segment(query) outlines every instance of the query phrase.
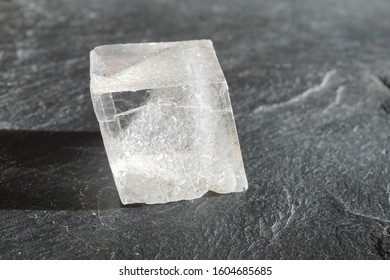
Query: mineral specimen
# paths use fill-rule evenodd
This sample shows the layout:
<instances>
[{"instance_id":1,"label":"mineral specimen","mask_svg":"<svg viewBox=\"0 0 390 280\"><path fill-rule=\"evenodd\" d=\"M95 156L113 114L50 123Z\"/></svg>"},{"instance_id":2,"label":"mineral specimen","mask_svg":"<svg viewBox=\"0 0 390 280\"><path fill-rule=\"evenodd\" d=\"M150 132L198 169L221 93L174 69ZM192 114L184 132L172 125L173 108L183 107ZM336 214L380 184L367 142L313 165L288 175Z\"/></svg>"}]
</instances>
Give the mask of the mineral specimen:
<instances>
[{"instance_id":1,"label":"mineral specimen","mask_svg":"<svg viewBox=\"0 0 390 280\"><path fill-rule=\"evenodd\" d=\"M160 203L197 198L209 191L221 193L238 192L248 188L227 85L210 40L195 41L108 45L96 47L90 54L91 66L91 94L95 112L99 123L109 161L120 197L123 204L138 203Z\"/></svg>"}]
</instances>

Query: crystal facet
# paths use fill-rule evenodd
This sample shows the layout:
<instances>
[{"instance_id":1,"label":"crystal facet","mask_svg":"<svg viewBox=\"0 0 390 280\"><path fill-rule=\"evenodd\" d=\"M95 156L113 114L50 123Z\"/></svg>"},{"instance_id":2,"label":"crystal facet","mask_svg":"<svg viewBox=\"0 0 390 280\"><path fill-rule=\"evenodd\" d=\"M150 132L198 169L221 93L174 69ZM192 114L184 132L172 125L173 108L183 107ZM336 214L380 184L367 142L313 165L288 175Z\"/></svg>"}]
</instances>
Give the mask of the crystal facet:
<instances>
[{"instance_id":1,"label":"crystal facet","mask_svg":"<svg viewBox=\"0 0 390 280\"><path fill-rule=\"evenodd\" d=\"M197 198L209 191L224 193L243 191L248 188L227 85L210 40L195 41L108 45L96 47L90 54L91 64L91 92L94 109L98 119L109 161L120 197L123 204L138 203L160 203Z\"/></svg>"}]
</instances>

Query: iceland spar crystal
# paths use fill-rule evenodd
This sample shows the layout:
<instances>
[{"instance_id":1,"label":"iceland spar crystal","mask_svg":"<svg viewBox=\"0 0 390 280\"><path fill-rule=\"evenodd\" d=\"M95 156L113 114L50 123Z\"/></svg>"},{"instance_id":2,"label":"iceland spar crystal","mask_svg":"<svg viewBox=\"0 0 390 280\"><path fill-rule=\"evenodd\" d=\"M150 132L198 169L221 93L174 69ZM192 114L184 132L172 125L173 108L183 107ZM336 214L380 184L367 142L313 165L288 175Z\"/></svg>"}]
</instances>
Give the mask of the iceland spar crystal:
<instances>
[{"instance_id":1,"label":"iceland spar crystal","mask_svg":"<svg viewBox=\"0 0 390 280\"><path fill-rule=\"evenodd\" d=\"M247 182L226 81L218 61L211 41L207 40L194 41L106 45L97 47L90 52L91 66L91 94L95 112L99 123L107 154L121 200L123 204L140 203L160 203L197 198L209 191L220 193L238 192L247 189Z\"/></svg>"}]
</instances>

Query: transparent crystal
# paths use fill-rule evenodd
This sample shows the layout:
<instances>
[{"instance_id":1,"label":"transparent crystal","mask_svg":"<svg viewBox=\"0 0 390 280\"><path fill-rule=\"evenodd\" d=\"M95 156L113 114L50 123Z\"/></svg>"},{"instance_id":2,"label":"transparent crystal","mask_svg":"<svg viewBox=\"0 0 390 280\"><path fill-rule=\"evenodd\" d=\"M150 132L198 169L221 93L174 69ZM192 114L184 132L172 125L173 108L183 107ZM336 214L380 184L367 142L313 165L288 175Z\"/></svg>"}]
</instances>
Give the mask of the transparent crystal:
<instances>
[{"instance_id":1,"label":"transparent crystal","mask_svg":"<svg viewBox=\"0 0 390 280\"><path fill-rule=\"evenodd\" d=\"M207 40L157 43L107 45L97 47L90 52L91 65L91 92L94 108L101 130L109 161L120 197L123 204L138 203L158 203L197 198L209 191L224 193L243 191L248 187L246 178L226 82L213 48L211 41Z\"/></svg>"}]
</instances>

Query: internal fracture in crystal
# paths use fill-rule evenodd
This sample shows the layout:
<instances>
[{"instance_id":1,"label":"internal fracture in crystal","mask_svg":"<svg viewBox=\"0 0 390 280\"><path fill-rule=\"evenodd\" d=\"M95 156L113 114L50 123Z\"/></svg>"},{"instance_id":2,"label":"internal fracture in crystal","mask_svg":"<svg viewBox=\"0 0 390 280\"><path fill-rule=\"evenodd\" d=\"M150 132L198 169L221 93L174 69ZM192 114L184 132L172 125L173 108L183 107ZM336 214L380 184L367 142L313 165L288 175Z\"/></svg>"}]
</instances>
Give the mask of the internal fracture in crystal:
<instances>
[{"instance_id":1,"label":"internal fracture in crystal","mask_svg":"<svg viewBox=\"0 0 390 280\"><path fill-rule=\"evenodd\" d=\"M91 64L91 96L117 189L123 204L140 203L161 203L198 198L210 190L219 193L239 192L248 188L227 85L212 44L210 40L176 42L108 45L96 47L90 54Z\"/></svg>"}]
</instances>

